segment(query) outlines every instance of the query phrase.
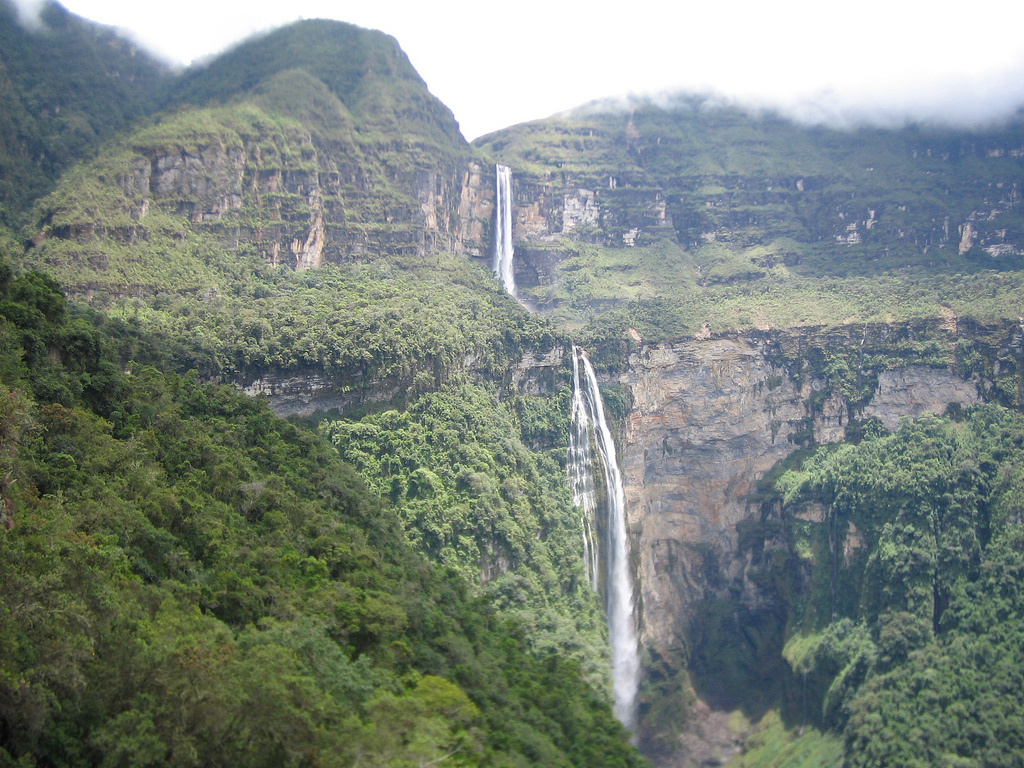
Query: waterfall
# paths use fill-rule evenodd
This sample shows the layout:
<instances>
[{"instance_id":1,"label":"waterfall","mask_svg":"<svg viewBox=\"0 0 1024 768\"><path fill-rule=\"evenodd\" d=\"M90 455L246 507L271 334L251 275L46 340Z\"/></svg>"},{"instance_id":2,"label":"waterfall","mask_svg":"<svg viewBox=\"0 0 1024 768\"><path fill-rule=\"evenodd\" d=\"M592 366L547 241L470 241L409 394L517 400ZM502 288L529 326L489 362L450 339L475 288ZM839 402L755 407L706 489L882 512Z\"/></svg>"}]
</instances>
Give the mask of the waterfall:
<instances>
[{"instance_id":1,"label":"waterfall","mask_svg":"<svg viewBox=\"0 0 1024 768\"><path fill-rule=\"evenodd\" d=\"M589 585L596 592L600 592L599 557L595 531L595 514L597 510L597 500L593 469L593 432L591 428L593 421L589 414L587 400L580 382L578 355L574 346L573 355L573 392L571 408L569 449L567 463L570 488L572 492L574 505L582 509L581 527L583 536L583 550Z\"/></svg>"},{"instance_id":2,"label":"waterfall","mask_svg":"<svg viewBox=\"0 0 1024 768\"><path fill-rule=\"evenodd\" d=\"M495 224L493 269L496 275L501 281L505 289L510 295L515 296L516 292L513 268L513 260L514 254L512 234L512 176L510 167L496 164Z\"/></svg>"},{"instance_id":3,"label":"waterfall","mask_svg":"<svg viewBox=\"0 0 1024 768\"><path fill-rule=\"evenodd\" d=\"M605 415L603 402L592 365L583 349L573 347L573 395L568 470L574 501L584 511L583 530L584 552L591 587L599 591L603 581L611 650L614 709L619 720L632 730L636 723L636 698L639 681L640 664L626 526L624 489L613 440ZM593 445L596 447L603 473L606 495L605 541L607 553L603 559L604 571L600 572L594 518L597 507Z\"/></svg>"}]
</instances>

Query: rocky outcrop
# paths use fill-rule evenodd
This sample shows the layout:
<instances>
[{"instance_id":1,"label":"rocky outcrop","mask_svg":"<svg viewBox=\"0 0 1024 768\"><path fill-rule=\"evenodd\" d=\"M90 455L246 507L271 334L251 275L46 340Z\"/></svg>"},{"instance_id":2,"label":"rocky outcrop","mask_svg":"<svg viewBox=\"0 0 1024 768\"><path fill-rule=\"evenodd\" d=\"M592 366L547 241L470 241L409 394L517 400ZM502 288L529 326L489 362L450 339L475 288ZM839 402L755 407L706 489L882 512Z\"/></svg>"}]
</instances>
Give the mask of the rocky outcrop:
<instances>
[{"instance_id":1,"label":"rocky outcrop","mask_svg":"<svg viewBox=\"0 0 1024 768\"><path fill-rule=\"evenodd\" d=\"M307 417L335 412L343 413L357 407L378 403L396 401L407 391L407 385L398 379L378 380L365 380L359 385L327 375L317 369L305 372L278 373L267 372L247 383L242 389L247 395L265 398L277 415L287 417Z\"/></svg>"},{"instance_id":2,"label":"rocky outcrop","mask_svg":"<svg viewBox=\"0 0 1024 768\"><path fill-rule=\"evenodd\" d=\"M137 221L145 218L154 199L173 207L175 213L186 216L194 223L219 221L229 212L241 208L247 156L243 146L211 142L193 149L177 148L177 151L167 151L137 156L132 164L132 172L120 177L120 185L125 195L134 202L131 215Z\"/></svg>"},{"instance_id":3,"label":"rocky outcrop","mask_svg":"<svg viewBox=\"0 0 1024 768\"><path fill-rule=\"evenodd\" d=\"M343 414L356 409L385 404L399 405L420 392L412 374L406 377L373 378L340 372L332 376L319 369L288 371L264 371L248 378L240 386L246 394L265 398L276 415L287 417L311 417L333 412ZM553 395L566 381L567 348L555 343L551 348L524 352L520 359L503 368L502 385L505 390L535 396ZM444 371L440 376L447 378L464 372L478 379L495 379L495 371L470 354L463 360L457 371Z\"/></svg>"},{"instance_id":4,"label":"rocky outcrop","mask_svg":"<svg viewBox=\"0 0 1024 768\"><path fill-rule=\"evenodd\" d=\"M628 247L666 235L672 237L672 224L663 192L644 177L622 181L612 175L583 175L565 174L540 178L525 174L517 177L514 211L516 237L526 243L534 243L569 237L615 247Z\"/></svg>"},{"instance_id":5,"label":"rocky outcrop","mask_svg":"<svg viewBox=\"0 0 1024 768\"><path fill-rule=\"evenodd\" d=\"M463 174L458 209L455 249L458 253L480 258L490 257L491 248L491 233L494 210L495 184L493 167L488 167L479 162L471 161Z\"/></svg>"},{"instance_id":6,"label":"rocky outcrop","mask_svg":"<svg viewBox=\"0 0 1024 768\"><path fill-rule=\"evenodd\" d=\"M72 241L72 252L87 244L89 253L117 252L117 246L145 242L151 251L174 250L184 238L211 236L225 251L256 253L272 265L308 269L327 264L397 257L421 257L444 252L481 256L489 255L494 192L494 168L471 159L471 154L437 157L418 155L420 168L392 170L394 148L320 137L297 126L269 130L254 113L204 112L204 133L189 135L189 117L177 119L136 137L133 144L94 161L89 183L106 202L104 210L98 210L89 194L82 194L72 186L44 201L30 260L49 265L51 250L62 251L61 241ZM116 277L103 289L112 294L145 294L145 287L125 286ZM78 292L76 269L60 274L72 292ZM183 226L168 227L168 216L181 220ZM102 258L91 256L93 266L104 263Z\"/></svg>"}]
</instances>

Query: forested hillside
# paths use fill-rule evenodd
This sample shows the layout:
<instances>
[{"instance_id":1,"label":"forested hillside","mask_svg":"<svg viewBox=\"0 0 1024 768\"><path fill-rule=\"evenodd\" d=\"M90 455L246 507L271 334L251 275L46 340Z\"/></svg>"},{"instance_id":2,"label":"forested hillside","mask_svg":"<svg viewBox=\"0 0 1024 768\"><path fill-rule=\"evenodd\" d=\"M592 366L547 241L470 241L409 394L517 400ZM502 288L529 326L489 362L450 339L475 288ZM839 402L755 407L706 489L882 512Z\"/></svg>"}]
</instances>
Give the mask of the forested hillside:
<instances>
[{"instance_id":1,"label":"forested hillside","mask_svg":"<svg viewBox=\"0 0 1024 768\"><path fill-rule=\"evenodd\" d=\"M1019 413L988 405L952 419L933 417L906 424L893 434L868 429L862 442L815 450L775 479L773 503L759 530L749 529L749 546L760 550L758 575L790 605L788 640L782 653L794 672L789 699L795 719L820 725L845 738L845 766L970 764L979 766L1020 765L1024 752L1021 736L1024 615L1020 584L1024 573L1024 541L1021 470L1024 447L1024 420ZM806 574L800 596L792 595L788 573Z\"/></svg>"},{"instance_id":2,"label":"forested hillside","mask_svg":"<svg viewBox=\"0 0 1024 768\"><path fill-rule=\"evenodd\" d=\"M95 150L100 142L125 129L157 107L162 87L170 80L169 68L110 29L93 24L65 11L58 3L44 3L24 13L39 12L33 25L19 23L19 12L10 0L0 2L0 148L0 224L11 226L24 206L49 189L60 174Z\"/></svg>"},{"instance_id":3,"label":"forested hillside","mask_svg":"<svg viewBox=\"0 0 1024 768\"><path fill-rule=\"evenodd\" d=\"M408 191L426 156L466 147L449 112L432 98L391 38L342 25L309 24L231 55L257 51L264 73L228 58L158 94L155 81L138 85L150 102L176 106L125 145L115 141L89 161L95 142L68 150L80 164L36 211L46 233L26 261L18 235L5 236L3 252L22 267L37 262L90 298L101 314L67 303L60 285L36 272L3 272L4 528L0 749L6 761L20 764L189 765L401 765L440 761L455 765L629 765L641 761L608 707L603 623L572 546L576 524L558 458L527 448L515 435L549 451L563 442L564 416L528 398L501 404L494 389L462 380L465 359L497 378L528 349L552 344L555 334L499 294L482 269L445 257L399 262L383 243L420 243L420 230L403 223L381 228L381 216L420 205ZM324 371L353 380L398 382L394 401L411 426L430 411L426 393L445 387L449 407L431 416L431 437L446 424L458 442L469 423L482 430L471 451L423 456L387 426L363 443L373 456L390 440L395 462L359 478L326 439L275 418L263 403L207 381L269 371ZM310 272L278 262L273 243L290 246L297 217L303 242L316 227L355 229L366 255L388 263L339 265ZM240 151L252 153L239 172L265 185L234 220L235 189L223 173ZM36 163L10 200L22 213L63 167ZM72 76L60 57L15 84L19 100ZM166 171L156 211L133 193L133 177ZM46 12L88 39L93 28L53 5ZM344 207L344 220L309 212L311 200ZM7 37L33 41L5 6ZM326 172L332 190L317 198L308 185ZM241 223L254 237L242 245L228 239ZM451 407L463 393L473 393L475 411ZM239 102L235 105L180 109L178 103ZM481 556L490 558L488 585L480 590ZM376 80L367 83L362 66L371 57ZM341 49L351 69L329 64ZM103 113L99 97L83 103ZM340 421L328 433L342 442ZM308 44L321 34L324 51Z\"/></svg>"},{"instance_id":4,"label":"forested hillside","mask_svg":"<svg viewBox=\"0 0 1024 768\"><path fill-rule=\"evenodd\" d=\"M0 616L0 755L11 765L407 765L448 758L456 765L632 765L638 761L603 698L553 640L538 646L529 627L474 591L458 569L431 565L410 540L397 513L361 482L326 441L274 417L265 405L232 390L161 370L166 361L159 343L120 324L67 306L57 284L35 272L13 277L5 265L0 280L3 532L0 536L3 606ZM537 587L558 594L557 584Z\"/></svg>"}]
</instances>

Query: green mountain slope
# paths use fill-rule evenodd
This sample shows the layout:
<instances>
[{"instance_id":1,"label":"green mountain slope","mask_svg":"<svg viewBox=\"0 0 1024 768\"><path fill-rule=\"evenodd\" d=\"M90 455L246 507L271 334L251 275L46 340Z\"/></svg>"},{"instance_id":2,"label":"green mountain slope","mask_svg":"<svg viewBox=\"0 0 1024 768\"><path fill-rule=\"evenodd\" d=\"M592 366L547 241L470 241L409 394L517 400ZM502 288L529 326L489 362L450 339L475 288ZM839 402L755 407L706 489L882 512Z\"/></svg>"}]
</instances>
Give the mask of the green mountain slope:
<instances>
[{"instance_id":1,"label":"green mountain slope","mask_svg":"<svg viewBox=\"0 0 1024 768\"><path fill-rule=\"evenodd\" d=\"M544 397L515 393L507 374L527 353L558 354L556 331L512 302L482 266L440 251L454 238L453 207L462 195L455 185L472 155L448 112L428 92L390 37L335 22L310 22L250 41L202 70L182 76L171 100L179 106L103 149L98 157L75 168L36 207L38 229L22 263L43 269L135 332L160 340L167 366L261 388L268 379L329 379L350 411L324 429L366 482L392 505L416 551L446 568L523 631L536 658L559 655L602 707L607 703L607 649L599 602L583 576L577 521L564 480L567 380L555 376ZM532 761L565 760L542 743Z\"/></svg>"},{"instance_id":2,"label":"green mountain slope","mask_svg":"<svg viewBox=\"0 0 1024 768\"><path fill-rule=\"evenodd\" d=\"M1018 121L984 130L957 130L929 127L837 129L801 126L779 116L756 113L697 97L680 97L662 105L638 100L626 107L594 105L556 118L509 128L476 141L478 147L515 169L520 214L518 283L531 304L569 323L612 309L615 322L635 326L645 337L660 338L735 329L931 317L946 311L978 317L1016 317L1024 243L1024 207L1019 184L1024 161L1024 129Z\"/></svg>"},{"instance_id":3,"label":"green mountain slope","mask_svg":"<svg viewBox=\"0 0 1024 768\"><path fill-rule=\"evenodd\" d=\"M214 387L136 363L123 374L119 354L162 362L160 344L123 326L67 306L55 283L33 272L13 278L5 265L0 273L0 605L0 760L18 765L404 765L450 758L453 765L639 765L639 760L602 696L582 678L578 665L559 654L536 654L522 629L471 592L461 574L430 565L408 542L398 517L362 484L326 442L273 416L265 405L225 387Z\"/></svg>"},{"instance_id":4,"label":"green mountain slope","mask_svg":"<svg viewBox=\"0 0 1024 768\"><path fill-rule=\"evenodd\" d=\"M306 20L246 41L207 64L185 74L173 85L171 103L203 105L235 101L283 71L301 69L322 82L353 113L360 124L393 131L392 141L415 136L421 140L431 140L439 150L464 143L451 111L431 95L395 39L381 32L325 20Z\"/></svg>"},{"instance_id":5,"label":"green mountain slope","mask_svg":"<svg viewBox=\"0 0 1024 768\"><path fill-rule=\"evenodd\" d=\"M337 22L306 21L245 42L208 64L174 77L133 75L140 89L122 95L115 40L52 8L47 35L69 42L67 58L0 60L1 139L12 212L28 210L17 236L0 228L0 252L18 263L18 275L0 270L0 646L0 758L25 765L631 765L641 762L608 708L607 643L599 602L584 578L580 521L565 484L570 340L590 344L599 370L613 381L643 340L707 336L745 329L943 317L939 322L877 326L878 348L851 331L796 349L748 400L799 377L807 411L798 451L751 495L752 515L720 534L741 549L742 565L729 572L712 549L672 532L654 569L701 562L679 578L704 595L674 657L647 653L640 714L642 747L671 764L681 743L704 727L695 698L735 711L728 748L745 739L740 765L1015 764L1019 710L1011 682L1019 678L1020 415L993 406L907 425L895 433L836 417L851 439L834 449L813 446L815 412L834 396L852 419L880 370L949 366L944 328L957 327L957 375L976 378L982 398L1020 404L1024 135L1018 122L984 131L810 128L698 99L581 112L507 129L469 146L391 37ZM514 167L518 284L534 315L505 294L484 264L493 209L491 160ZM635 404L629 386L604 387L620 436L668 412ZM43 95L60 92L80 68L97 94L49 111ZM283 410L321 421L319 434L282 420L226 383L267 395ZM67 151L52 167L31 153L39 136ZM3 30L16 46L35 39L10 20ZM124 109L98 114L119 93ZM1002 321L986 329L959 317Z\"/></svg>"},{"instance_id":6,"label":"green mountain slope","mask_svg":"<svg viewBox=\"0 0 1024 768\"><path fill-rule=\"evenodd\" d=\"M987 405L954 420L933 417L906 424L893 434L871 433L862 442L818 449L774 480L774 508L749 538L756 564L754 577L791 610L784 655L801 682L788 693L791 717L845 735L845 765L860 766L971 764L980 766L1013 765L1020 760L1022 703L1015 689L1024 668L1020 645L1024 628L1019 586L1022 566L1020 463L1024 422L1019 413ZM794 582L790 575L802 572L807 576Z\"/></svg>"},{"instance_id":7,"label":"green mountain slope","mask_svg":"<svg viewBox=\"0 0 1024 768\"><path fill-rule=\"evenodd\" d=\"M0 220L10 224L16 214L41 193L45 192L61 172L91 153L101 142L153 111L170 76L169 68L107 27L100 26L69 13L56 2L45 2L38 10L38 22L26 27L19 21L18 12L10 0L0 3L0 200L5 211Z\"/></svg>"},{"instance_id":8,"label":"green mountain slope","mask_svg":"<svg viewBox=\"0 0 1024 768\"><path fill-rule=\"evenodd\" d=\"M201 263L212 252L230 252L239 263L284 264L302 269L329 262L364 261L389 256L424 256L460 250L467 218L459 213L462 177L472 156L449 111L429 93L391 37L337 22L317 21L298 24L245 43L204 68L184 74L175 84L168 111L151 125L108 145L97 159L74 170L57 191L38 203L28 263L48 268L76 293L145 296L163 292L190 292L218 281Z\"/></svg>"}]
</instances>

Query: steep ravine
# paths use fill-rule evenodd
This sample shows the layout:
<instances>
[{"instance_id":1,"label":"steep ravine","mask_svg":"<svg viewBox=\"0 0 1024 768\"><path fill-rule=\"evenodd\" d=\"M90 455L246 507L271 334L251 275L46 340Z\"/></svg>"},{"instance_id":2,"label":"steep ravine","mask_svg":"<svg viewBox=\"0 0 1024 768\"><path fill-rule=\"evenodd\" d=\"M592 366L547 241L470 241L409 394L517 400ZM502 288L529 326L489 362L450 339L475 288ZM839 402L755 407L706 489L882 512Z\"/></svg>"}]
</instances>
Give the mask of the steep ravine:
<instances>
[{"instance_id":1,"label":"steep ravine","mask_svg":"<svg viewBox=\"0 0 1024 768\"><path fill-rule=\"evenodd\" d=\"M755 488L767 472L810 438L809 426L815 443L831 443L843 438L852 415L835 392L816 405L817 395L826 391L828 380L810 375L796 382L779 363L766 341L750 335L645 347L629 358L629 370L619 378L632 391L633 405L626 424L622 458L630 522L644 605L644 642L662 650L684 639L678 635L689 619L689 608L708 587L706 572L716 559L727 577L741 576L743 563L736 559L738 522L758 512ZM860 419L876 418L891 430L901 417L945 412L950 404L969 405L979 402L978 383L960 378L949 367L908 366L879 372L876 390L854 415ZM801 332L791 332L788 342L797 345Z\"/></svg>"},{"instance_id":2,"label":"steep ravine","mask_svg":"<svg viewBox=\"0 0 1024 768\"><path fill-rule=\"evenodd\" d=\"M889 431L904 417L943 412L991 399L1018 406L1024 345L1024 330L1016 322L994 327L939 321L904 324L787 329L633 345L622 368L602 376L603 384L619 387L628 411L619 425L619 444L638 601L640 638L647 662L647 687L641 690L640 745L662 766L696 766L709 759L725 759L738 748L727 722L729 709L743 704L716 687L715 675L690 668L706 641L699 623L710 600L735 617L735 642L749 645L750 657L778 656L779 646L756 647L757 637L744 622L753 614L768 615L779 608L750 575L752 556L740 541L743 526L763 518L758 486L773 468L802 447L837 442L875 419ZM393 399L399 392L399 382L348 388L325 377L299 377L263 381L257 386L280 414L306 415ZM503 387L537 395L553 393L563 386L570 361L568 348L560 345L526 355L504 378ZM475 378L493 378L493 371L478 370L466 359L464 369ZM774 638L781 644L782 625L777 625Z\"/></svg>"}]
</instances>

